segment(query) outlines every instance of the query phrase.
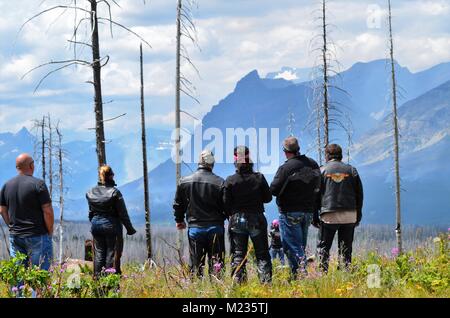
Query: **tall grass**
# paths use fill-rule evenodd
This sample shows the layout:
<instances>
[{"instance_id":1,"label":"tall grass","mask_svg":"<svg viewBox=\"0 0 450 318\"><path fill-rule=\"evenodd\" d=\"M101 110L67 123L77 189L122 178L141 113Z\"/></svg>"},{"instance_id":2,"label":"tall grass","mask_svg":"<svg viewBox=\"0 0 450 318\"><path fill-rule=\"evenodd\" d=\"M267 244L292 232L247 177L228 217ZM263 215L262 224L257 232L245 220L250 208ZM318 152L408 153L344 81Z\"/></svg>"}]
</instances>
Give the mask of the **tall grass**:
<instances>
[{"instance_id":1,"label":"tall grass","mask_svg":"<svg viewBox=\"0 0 450 318\"><path fill-rule=\"evenodd\" d=\"M392 247L396 247L395 234L392 226L386 225L362 225L356 229L353 252L354 250L354 255L366 256L368 252L375 251L380 255L390 255ZM154 261L160 263L164 260L169 264L177 263L178 259L178 253L173 247L178 247L176 226L159 225L152 226L152 238L154 254ZM63 244L64 248L64 258L84 259L84 241L91 238L90 229L90 224L86 222L66 222L64 230L65 235ZM404 246L406 251L410 250L414 250L421 247L428 247L432 245L432 239L438 235L438 233L447 230L442 227L436 226L406 226L403 230ZM132 262L143 263L146 258L146 239L144 226L138 226L137 233L133 236L129 236L125 235L125 245L123 257L123 263ZM307 249L309 255L314 254L316 249L318 230L311 226L309 229ZM5 242L0 237L0 259L4 259L8 258ZM184 230L184 241L182 245L183 249L182 253L187 259L188 253L187 234ZM58 255L59 251L59 237L55 234L53 239L54 243L54 255ZM337 242L335 242L331 252L333 256L337 253ZM226 246L228 252L229 250L228 239L226 239ZM56 224L56 228L55 233L58 233L57 228L60 224Z\"/></svg>"}]
</instances>

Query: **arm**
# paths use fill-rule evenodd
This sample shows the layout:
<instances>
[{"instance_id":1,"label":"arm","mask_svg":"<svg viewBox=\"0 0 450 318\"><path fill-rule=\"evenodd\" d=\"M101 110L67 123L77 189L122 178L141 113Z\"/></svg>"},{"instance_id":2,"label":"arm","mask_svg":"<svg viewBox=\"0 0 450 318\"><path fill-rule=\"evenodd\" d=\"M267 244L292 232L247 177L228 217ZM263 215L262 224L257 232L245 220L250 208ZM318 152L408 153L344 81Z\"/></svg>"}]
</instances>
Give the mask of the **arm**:
<instances>
[{"instance_id":1,"label":"arm","mask_svg":"<svg viewBox=\"0 0 450 318\"><path fill-rule=\"evenodd\" d=\"M313 226L317 227L318 229L320 226L320 214L322 199L322 197L325 192L325 178L322 172L320 174L319 186L315 204L316 206L313 215L313 223L312 221Z\"/></svg>"},{"instance_id":2,"label":"arm","mask_svg":"<svg viewBox=\"0 0 450 318\"><path fill-rule=\"evenodd\" d=\"M285 176L281 165L278 170L270 186L270 190L273 196L278 196L286 180L286 176Z\"/></svg>"},{"instance_id":3,"label":"arm","mask_svg":"<svg viewBox=\"0 0 450 318\"><path fill-rule=\"evenodd\" d=\"M229 183L227 179L224 184L223 193L223 197L225 214L228 216L230 216L232 212L232 203L233 201L232 196L232 192L230 183Z\"/></svg>"},{"instance_id":4,"label":"arm","mask_svg":"<svg viewBox=\"0 0 450 318\"><path fill-rule=\"evenodd\" d=\"M264 203L268 203L272 201L272 193L266 179L265 178L263 174L261 174L261 189L263 201Z\"/></svg>"},{"instance_id":5,"label":"arm","mask_svg":"<svg viewBox=\"0 0 450 318\"><path fill-rule=\"evenodd\" d=\"M182 184L179 184L177 188L173 205L174 213L175 220L177 228L181 230L187 227L184 221L187 208L187 204L185 198L183 194Z\"/></svg>"},{"instance_id":6,"label":"arm","mask_svg":"<svg viewBox=\"0 0 450 318\"><path fill-rule=\"evenodd\" d=\"M41 206L43 213L45 225L47 229L49 235L51 236L53 235L54 219L54 213L53 208L51 202Z\"/></svg>"},{"instance_id":7,"label":"arm","mask_svg":"<svg viewBox=\"0 0 450 318\"><path fill-rule=\"evenodd\" d=\"M44 181L41 180L41 181L37 183L36 188L38 199L40 203L43 214L44 220L45 225L50 236L53 235L54 219L54 213L50 196L46 185Z\"/></svg>"},{"instance_id":8,"label":"arm","mask_svg":"<svg viewBox=\"0 0 450 318\"><path fill-rule=\"evenodd\" d=\"M120 220L125 227L128 235L132 235L136 233L136 231L133 226L130 220L124 199L120 191L117 190L116 193L115 207L118 214Z\"/></svg>"},{"instance_id":9,"label":"arm","mask_svg":"<svg viewBox=\"0 0 450 318\"><path fill-rule=\"evenodd\" d=\"M91 222L94 216L94 212L92 211L88 195L88 192L86 195L86 199L88 203L89 212L88 213L88 218L90 222Z\"/></svg>"},{"instance_id":10,"label":"arm","mask_svg":"<svg viewBox=\"0 0 450 318\"><path fill-rule=\"evenodd\" d=\"M1 206L0 207L0 212L4 221L7 226L9 226L10 222L8 211L8 207L3 205Z\"/></svg>"}]
</instances>

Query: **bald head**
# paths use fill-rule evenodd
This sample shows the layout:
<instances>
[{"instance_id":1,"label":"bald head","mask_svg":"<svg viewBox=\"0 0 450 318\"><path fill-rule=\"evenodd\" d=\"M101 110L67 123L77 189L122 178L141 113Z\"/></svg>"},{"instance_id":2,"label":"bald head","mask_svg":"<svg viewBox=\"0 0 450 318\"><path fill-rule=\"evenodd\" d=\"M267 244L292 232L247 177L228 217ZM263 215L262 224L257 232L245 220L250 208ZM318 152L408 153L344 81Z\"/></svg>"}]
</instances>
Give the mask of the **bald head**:
<instances>
[{"instance_id":1,"label":"bald head","mask_svg":"<svg viewBox=\"0 0 450 318\"><path fill-rule=\"evenodd\" d=\"M34 171L34 161L32 157L28 154L26 153L21 153L16 159L16 169L22 174L32 175Z\"/></svg>"}]
</instances>

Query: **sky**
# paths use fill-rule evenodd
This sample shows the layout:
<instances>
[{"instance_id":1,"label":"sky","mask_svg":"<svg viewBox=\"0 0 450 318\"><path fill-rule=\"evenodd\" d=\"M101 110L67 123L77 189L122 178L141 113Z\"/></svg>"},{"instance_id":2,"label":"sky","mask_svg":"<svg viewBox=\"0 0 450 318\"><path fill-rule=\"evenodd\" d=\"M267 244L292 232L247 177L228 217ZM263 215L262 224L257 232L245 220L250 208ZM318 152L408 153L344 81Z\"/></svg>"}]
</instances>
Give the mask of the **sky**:
<instances>
[{"instance_id":1,"label":"sky","mask_svg":"<svg viewBox=\"0 0 450 318\"><path fill-rule=\"evenodd\" d=\"M196 87L195 96L201 103L183 97L181 108L200 118L222 99L232 92L238 80L256 68L262 78L269 72L276 72L284 66L303 68L314 66L317 58L314 39L319 31L318 10L321 2L314 0L197 0L192 9L197 32L198 48L183 37L183 41L193 62L199 70L199 76L188 64L183 64L182 71ZM56 67L52 65L36 70L23 77L32 68L51 61L66 60L74 58L74 47L69 43L76 21L85 17L82 11L56 9L43 14L21 27L25 21L41 11L59 5L87 7L88 0L22 0L12 1L0 0L0 132L15 132L24 126L31 129L33 120L51 112L54 121L60 120L66 140L89 140L94 138L91 128L94 122L92 85L85 83L92 78L92 71L84 66L69 67L48 76L35 93L34 90L41 78ZM152 47L144 46L144 62L145 96L148 127L170 129L174 126L175 60L175 32L176 0L116 0L120 7L111 3L111 13L114 20L142 36ZM393 0L393 21L397 62L415 72L420 71L442 62L450 62L450 0ZM114 117L124 113L128 114L105 125L107 139L139 131L139 39L114 25L112 35L108 23L99 25L101 55L111 57L102 72L105 118ZM363 62L387 57L386 0L327 0L331 37L336 45L336 56L344 70L357 62ZM88 20L80 23L78 40L89 40ZM92 59L88 48L81 45L77 47L77 59ZM99 16L108 17L107 7L102 1L99 5ZM183 114L182 121L187 124L193 120Z\"/></svg>"}]
</instances>

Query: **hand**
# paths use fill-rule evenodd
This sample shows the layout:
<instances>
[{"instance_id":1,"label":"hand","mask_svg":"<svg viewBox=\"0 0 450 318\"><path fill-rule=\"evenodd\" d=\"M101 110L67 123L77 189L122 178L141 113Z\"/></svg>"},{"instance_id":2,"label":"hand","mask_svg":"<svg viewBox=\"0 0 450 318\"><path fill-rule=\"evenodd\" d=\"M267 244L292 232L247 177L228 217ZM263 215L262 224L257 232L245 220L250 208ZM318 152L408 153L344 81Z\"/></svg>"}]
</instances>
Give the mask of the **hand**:
<instances>
[{"instance_id":1,"label":"hand","mask_svg":"<svg viewBox=\"0 0 450 318\"><path fill-rule=\"evenodd\" d=\"M186 229L186 223L184 222L180 222L182 223L176 223L176 227L178 230L182 230Z\"/></svg>"},{"instance_id":2,"label":"hand","mask_svg":"<svg viewBox=\"0 0 450 318\"><path fill-rule=\"evenodd\" d=\"M127 235L134 235L136 232L137 231L133 228L132 228L128 230L127 231Z\"/></svg>"}]
</instances>

